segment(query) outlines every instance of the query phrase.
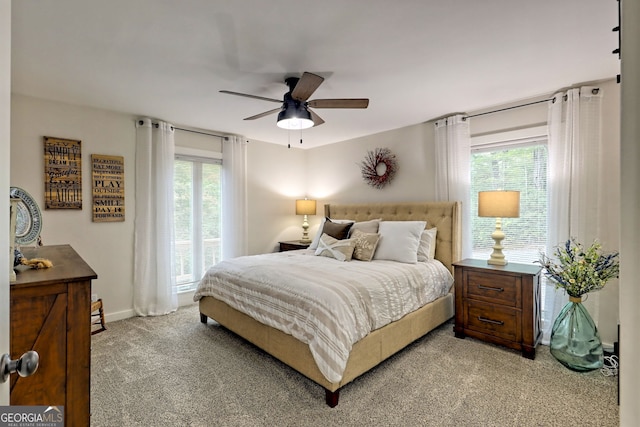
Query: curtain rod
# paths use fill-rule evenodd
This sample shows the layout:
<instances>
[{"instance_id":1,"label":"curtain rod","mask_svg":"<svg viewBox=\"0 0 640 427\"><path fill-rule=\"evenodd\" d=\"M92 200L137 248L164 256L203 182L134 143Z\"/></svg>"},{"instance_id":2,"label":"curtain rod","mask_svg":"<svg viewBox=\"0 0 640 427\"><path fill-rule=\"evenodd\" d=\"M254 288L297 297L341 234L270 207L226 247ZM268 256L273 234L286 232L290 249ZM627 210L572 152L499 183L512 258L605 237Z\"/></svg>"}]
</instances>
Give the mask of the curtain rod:
<instances>
[{"instance_id":1,"label":"curtain rod","mask_svg":"<svg viewBox=\"0 0 640 427\"><path fill-rule=\"evenodd\" d=\"M554 98L548 98L550 99L545 99L528 103L504 108L486 112L466 116L462 118L462 120L466 120L466 119L480 116L495 113L504 111L523 107L537 104L549 101L553 99Z\"/></svg>"},{"instance_id":2,"label":"curtain rod","mask_svg":"<svg viewBox=\"0 0 640 427\"><path fill-rule=\"evenodd\" d=\"M176 127L174 125L174 129L182 131L205 135L209 136L216 137L226 140L230 139L229 138L228 136L219 135L205 132L188 129Z\"/></svg>"},{"instance_id":3,"label":"curtain rod","mask_svg":"<svg viewBox=\"0 0 640 427\"><path fill-rule=\"evenodd\" d=\"M216 134L199 131L188 129L177 127L172 125L173 130L178 130L188 132L205 135L209 136L216 137L226 140L230 139L229 138L228 136L218 135ZM157 128L159 124L155 122L151 122L153 123L151 124ZM144 122L140 121L140 125Z\"/></svg>"},{"instance_id":4,"label":"curtain rod","mask_svg":"<svg viewBox=\"0 0 640 427\"><path fill-rule=\"evenodd\" d=\"M550 101L555 102L555 98L554 97L546 99L518 105L504 108L486 112L470 115L464 116L462 119L463 121L469 118L495 113L509 110L523 107L537 104ZM594 88L590 91L595 95L599 92L600 88ZM566 100L566 95L564 95L564 100Z\"/></svg>"}]
</instances>

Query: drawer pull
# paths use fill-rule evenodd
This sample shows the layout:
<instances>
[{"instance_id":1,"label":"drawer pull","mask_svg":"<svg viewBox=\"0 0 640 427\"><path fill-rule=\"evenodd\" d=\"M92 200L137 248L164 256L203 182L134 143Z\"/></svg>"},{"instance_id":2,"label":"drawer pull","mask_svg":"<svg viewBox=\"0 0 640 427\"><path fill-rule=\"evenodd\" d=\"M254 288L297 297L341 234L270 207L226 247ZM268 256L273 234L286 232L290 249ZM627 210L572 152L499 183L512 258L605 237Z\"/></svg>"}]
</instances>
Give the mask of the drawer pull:
<instances>
[{"instance_id":1,"label":"drawer pull","mask_svg":"<svg viewBox=\"0 0 640 427\"><path fill-rule=\"evenodd\" d=\"M490 319L485 318L481 316L478 316L478 320L484 322L493 324L498 325L504 325L504 322L502 321L498 321Z\"/></svg>"},{"instance_id":2,"label":"drawer pull","mask_svg":"<svg viewBox=\"0 0 640 427\"><path fill-rule=\"evenodd\" d=\"M477 285L478 288L484 290L489 290L493 291L502 292L504 291L504 288L490 287L481 285Z\"/></svg>"}]
</instances>

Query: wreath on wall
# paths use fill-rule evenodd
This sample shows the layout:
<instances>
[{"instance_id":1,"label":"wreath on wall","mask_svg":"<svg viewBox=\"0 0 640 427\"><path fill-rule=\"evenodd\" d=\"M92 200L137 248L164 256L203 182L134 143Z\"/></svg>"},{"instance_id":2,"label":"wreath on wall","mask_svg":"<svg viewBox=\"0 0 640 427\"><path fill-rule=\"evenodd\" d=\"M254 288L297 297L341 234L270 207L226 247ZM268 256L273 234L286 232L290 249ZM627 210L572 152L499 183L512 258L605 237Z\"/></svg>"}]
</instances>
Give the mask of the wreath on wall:
<instances>
[{"instance_id":1,"label":"wreath on wall","mask_svg":"<svg viewBox=\"0 0 640 427\"><path fill-rule=\"evenodd\" d=\"M375 188L381 189L391 181L395 175L397 168L396 156L387 148L376 148L376 149L368 151L364 159L361 163L361 170L362 176L367 184Z\"/></svg>"}]
</instances>

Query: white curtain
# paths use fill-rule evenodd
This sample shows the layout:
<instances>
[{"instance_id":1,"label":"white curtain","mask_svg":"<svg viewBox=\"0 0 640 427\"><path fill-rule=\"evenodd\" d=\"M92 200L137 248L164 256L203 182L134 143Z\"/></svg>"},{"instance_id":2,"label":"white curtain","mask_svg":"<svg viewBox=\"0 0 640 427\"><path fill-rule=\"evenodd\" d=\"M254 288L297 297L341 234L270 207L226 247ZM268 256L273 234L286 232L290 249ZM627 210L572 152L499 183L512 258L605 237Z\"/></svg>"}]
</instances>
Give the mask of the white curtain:
<instances>
[{"instance_id":1,"label":"white curtain","mask_svg":"<svg viewBox=\"0 0 640 427\"><path fill-rule=\"evenodd\" d=\"M162 122L152 123L151 119L141 119L136 122L135 215L134 232L134 288L133 303L135 312L141 316L152 316L166 314L176 310L178 305L175 283L173 255L174 248L173 197L174 129L172 125Z\"/></svg>"},{"instance_id":2,"label":"white curtain","mask_svg":"<svg viewBox=\"0 0 640 427\"><path fill-rule=\"evenodd\" d=\"M247 148L248 142L241 136L229 136L223 142L222 187L222 256L223 260L248 254L248 211L247 188Z\"/></svg>"},{"instance_id":3,"label":"white curtain","mask_svg":"<svg viewBox=\"0 0 640 427\"><path fill-rule=\"evenodd\" d=\"M460 115L455 115L436 121L435 126L436 181L436 201L462 201L462 258L469 258L472 254L470 198L470 129L469 120Z\"/></svg>"},{"instance_id":4,"label":"white curtain","mask_svg":"<svg viewBox=\"0 0 640 427\"><path fill-rule=\"evenodd\" d=\"M594 239L598 239L606 250L615 250L619 239L610 237L618 235L618 221L605 215L607 200L604 192L613 190L605 188L608 174L617 174L617 170L610 170L603 163L603 142L601 136L601 116L602 90L594 87L582 87L555 94L549 104L548 119L548 147L549 151L548 184L549 201L548 206L548 241L547 254L552 255L557 245L562 244L571 237L588 246ZM553 283L547 283L545 291L543 344L549 342L552 325L562 307L567 302L567 296L562 289L556 290ZM599 308L599 296L597 292L589 294L585 304L597 324ZM608 236L610 241L603 241Z\"/></svg>"}]
</instances>

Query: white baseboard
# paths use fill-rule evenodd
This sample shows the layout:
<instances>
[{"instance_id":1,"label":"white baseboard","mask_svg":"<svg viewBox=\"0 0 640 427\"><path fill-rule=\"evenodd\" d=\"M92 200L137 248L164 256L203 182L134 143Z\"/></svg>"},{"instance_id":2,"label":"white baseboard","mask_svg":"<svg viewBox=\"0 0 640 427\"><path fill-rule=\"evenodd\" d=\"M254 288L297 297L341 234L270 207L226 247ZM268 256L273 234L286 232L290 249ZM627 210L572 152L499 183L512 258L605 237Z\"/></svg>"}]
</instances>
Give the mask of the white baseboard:
<instances>
[{"instance_id":1,"label":"white baseboard","mask_svg":"<svg viewBox=\"0 0 640 427\"><path fill-rule=\"evenodd\" d=\"M118 312L105 312L105 323L121 320L137 316L133 309L129 309ZM187 306L191 305L196 304L193 300L194 291L178 293L178 303L179 307Z\"/></svg>"},{"instance_id":2,"label":"white baseboard","mask_svg":"<svg viewBox=\"0 0 640 427\"><path fill-rule=\"evenodd\" d=\"M135 311L132 309L128 309L130 310L126 310L118 312L112 313L114 312L105 312L105 323L107 323L115 321L122 320L136 316Z\"/></svg>"}]
</instances>

